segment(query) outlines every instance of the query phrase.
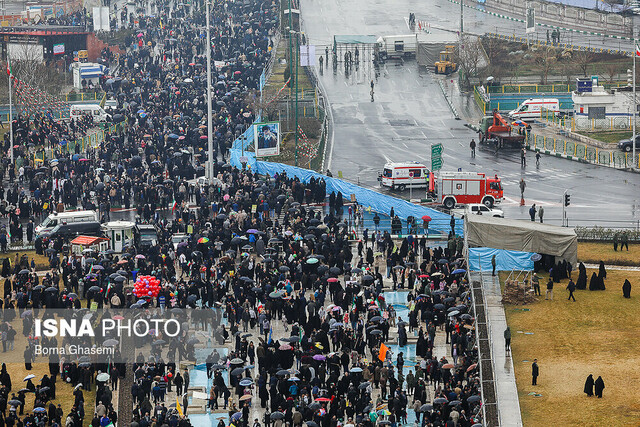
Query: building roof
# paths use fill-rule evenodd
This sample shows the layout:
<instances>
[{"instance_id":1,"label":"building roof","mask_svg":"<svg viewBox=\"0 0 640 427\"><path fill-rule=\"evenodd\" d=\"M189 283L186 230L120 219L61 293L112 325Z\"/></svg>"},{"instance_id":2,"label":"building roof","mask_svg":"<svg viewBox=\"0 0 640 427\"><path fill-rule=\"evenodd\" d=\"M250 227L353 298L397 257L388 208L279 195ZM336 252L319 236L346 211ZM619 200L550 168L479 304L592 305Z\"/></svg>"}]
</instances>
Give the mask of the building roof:
<instances>
[{"instance_id":1,"label":"building roof","mask_svg":"<svg viewBox=\"0 0 640 427\"><path fill-rule=\"evenodd\" d=\"M377 44L377 36L373 35L334 35L334 42L337 44Z\"/></svg>"},{"instance_id":2,"label":"building roof","mask_svg":"<svg viewBox=\"0 0 640 427\"><path fill-rule=\"evenodd\" d=\"M91 246L101 242L110 240L108 238L92 236L79 236L72 240L71 243L73 245Z\"/></svg>"}]
</instances>

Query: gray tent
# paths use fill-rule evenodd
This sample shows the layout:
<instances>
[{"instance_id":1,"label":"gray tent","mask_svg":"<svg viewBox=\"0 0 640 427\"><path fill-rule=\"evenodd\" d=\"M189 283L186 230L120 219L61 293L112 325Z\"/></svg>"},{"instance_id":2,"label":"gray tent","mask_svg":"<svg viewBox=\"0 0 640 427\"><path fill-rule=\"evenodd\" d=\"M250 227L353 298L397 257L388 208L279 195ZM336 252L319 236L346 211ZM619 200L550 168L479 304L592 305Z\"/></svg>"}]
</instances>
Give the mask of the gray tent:
<instances>
[{"instance_id":1,"label":"gray tent","mask_svg":"<svg viewBox=\"0 0 640 427\"><path fill-rule=\"evenodd\" d=\"M517 220L478 215L467 215L465 223L465 234L470 247L487 247L501 249L531 252L556 256L556 261L566 260L574 266L577 266L577 237L573 228L568 228L522 220Z\"/></svg>"}]
</instances>

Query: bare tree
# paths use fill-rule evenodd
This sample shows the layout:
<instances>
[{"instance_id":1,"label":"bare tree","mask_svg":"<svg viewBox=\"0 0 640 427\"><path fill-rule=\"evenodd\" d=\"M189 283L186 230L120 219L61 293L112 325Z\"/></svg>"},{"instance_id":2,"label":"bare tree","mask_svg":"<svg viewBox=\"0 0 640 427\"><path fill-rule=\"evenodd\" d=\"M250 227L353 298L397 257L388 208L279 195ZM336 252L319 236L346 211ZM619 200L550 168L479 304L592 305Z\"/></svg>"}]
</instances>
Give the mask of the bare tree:
<instances>
[{"instance_id":1,"label":"bare tree","mask_svg":"<svg viewBox=\"0 0 640 427\"><path fill-rule=\"evenodd\" d=\"M545 46L541 46L535 53L535 62L539 65L540 71L541 84L546 84L548 79L549 72L556 60L555 51L552 47Z\"/></svg>"},{"instance_id":2,"label":"bare tree","mask_svg":"<svg viewBox=\"0 0 640 427\"><path fill-rule=\"evenodd\" d=\"M588 68L595 59L594 53L587 51L575 51L573 55L574 62L578 67L582 73L582 75L586 77Z\"/></svg>"},{"instance_id":3,"label":"bare tree","mask_svg":"<svg viewBox=\"0 0 640 427\"><path fill-rule=\"evenodd\" d=\"M607 76L610 83L614 82L615 78L619 73L620 69L620 65L614 62L609 62L604 64L604 70Z\"/></svg>"},{"instance_id":4,"label":"bare tree","mask_svg":"<svg viewBox=\"0 0 640 427\"><path fill-rule=\"evenodd\" d=\"M50 64L45 63L42 58L42 54L37 45L31 45L23 44L18 49L11 51L11 66L13 76L19 79L31 87L36 88L51 95L56 96L60 95L64 86L64 76L60 73ZM5 73L0 73L0 87L6 88L8 85L8 75ZM8 92L4 90L1 97L3 100L8 101Z\"/></svg>"},{"instance_id":5,"label":"bare tree","mask_svg":"<svg viewBox=\"0 0 640 427\"><path fill-rule=\"evenodd\" d=\"M462 86L469 87L470 83L470 78L477 77L479 65L484 54L481 42L477 37L464 34L459 40L459 47L456 51L455 57L463 76Z\"/></svg>"}]
</instances>

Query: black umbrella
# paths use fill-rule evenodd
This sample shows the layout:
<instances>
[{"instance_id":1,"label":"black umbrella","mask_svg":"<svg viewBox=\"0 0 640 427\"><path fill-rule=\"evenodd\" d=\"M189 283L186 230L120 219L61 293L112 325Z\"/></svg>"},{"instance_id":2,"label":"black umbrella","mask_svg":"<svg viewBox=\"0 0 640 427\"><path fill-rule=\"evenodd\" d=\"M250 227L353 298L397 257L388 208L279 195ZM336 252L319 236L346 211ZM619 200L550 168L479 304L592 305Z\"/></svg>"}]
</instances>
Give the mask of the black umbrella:
<instances>
[{"instance_id":1,"label":"black umbrella","mask_svg":"<svg viewBox=\"0 0 640 427\"><path fill-rule=\"evenodd\" d=\"M244 372L244 368L236 368L231 371L231 375L235 376L239 376L243 374Z\"/></svg>"},{"instance_id":2,"label":"black umbrella","mask_svg":"<svg viewBox=\"0 0 640 427\"><path fill-rule=\"evenodd\" d=\"M279 420L284 418L285 416L285 414L281 412L273 412L272 414L271 412L270 419L273 420Z\"/></svg>"},{"instance_id":3,"label":"black umbrella","mask_svg":"<svg viewBox=\"0 0 640 427\"><path fill-rule=\"evenodd\" d=\"M329 273L331 274L335 274L335 275L339 274L341 270L337 267L332 267L329 269Z\"/></svg>"},{"instance_id":4,"label":"black umbrella","mask_svg":"<svg viewBox=\"0 0 640 427\"><path fill-rule=\"evenodd\" d=\"M285 273L290 271L290 268L287 266L280 266L279 269L279 271Z\"/></svg>"},{"instance_id":5,"label":"black umbrella","mask_svg":"<svg viewBox=\"0 0 640 427\"><path fill-rule=\"evenodd\" d=\"M443 304L436 304L432 307L434 307L434 309L439 310L443 310L445 309L445 305Z\"/></svg>"}]
</instances>

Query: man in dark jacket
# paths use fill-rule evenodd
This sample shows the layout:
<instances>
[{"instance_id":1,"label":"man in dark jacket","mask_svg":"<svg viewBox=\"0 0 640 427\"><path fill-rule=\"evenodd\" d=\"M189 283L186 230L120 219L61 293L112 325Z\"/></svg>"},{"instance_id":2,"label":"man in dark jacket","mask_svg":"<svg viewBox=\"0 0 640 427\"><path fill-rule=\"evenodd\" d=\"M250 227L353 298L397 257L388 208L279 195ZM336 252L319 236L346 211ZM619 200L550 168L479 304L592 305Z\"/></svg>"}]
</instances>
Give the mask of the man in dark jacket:
<instances>
[{"instance_id":1,"label":"man in dark jacket","mask_svg":"<svg viewBox=\"0 0 640 427\"><path fill-rule=\"evenodd\" d=\"M532 385L537 385L537 378L539 375L539 368L537 363L537 359L534 359L534 361L532 365Z\"/></svg>"},{"instance_id":2,"label":"man in dark jacket","mask_svg":"<svg viewBox=\"0 0 640 427\"><path fill-rule=\"evenodd\" d=\"M576 288L575 284L571 279L568 284L566 289L569 291L569 295L568 300L573 299L574 303L576 301L573 292L574 294L574 292Z\"/></svg>"}]
</instances>

